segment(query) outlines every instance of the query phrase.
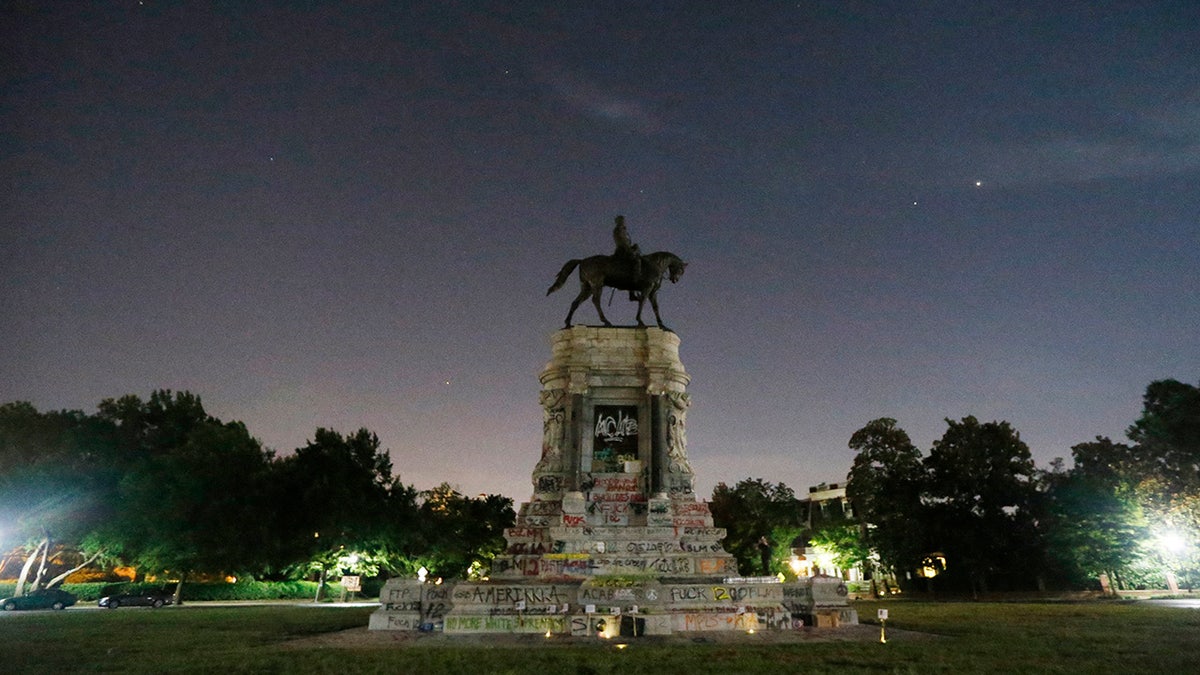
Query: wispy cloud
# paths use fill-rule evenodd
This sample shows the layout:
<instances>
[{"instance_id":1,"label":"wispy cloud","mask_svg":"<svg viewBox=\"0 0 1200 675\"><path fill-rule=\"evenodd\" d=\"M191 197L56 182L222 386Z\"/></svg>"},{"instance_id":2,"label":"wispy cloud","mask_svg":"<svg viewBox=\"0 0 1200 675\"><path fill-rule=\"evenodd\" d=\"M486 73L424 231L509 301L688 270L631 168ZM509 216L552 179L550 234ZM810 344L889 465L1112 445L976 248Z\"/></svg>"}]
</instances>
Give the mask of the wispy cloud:
<instances>
[{"instance_id":1,"label":"wispy cloud","mask_svg":"<svg viewBox=\"0 0 1200 675\"><path fill-rule=\"evenodd\" d=\"M1038 142L1009 144L981 148L976 156L987 157L980 167L993 183L1022 184L1045 182L1077 182L1113 178L1130 178L1177 174L1200 168L1200 102L1170 108L1139 111L1131 115L1132 122L1129 127L1106 137L1062 136Z\"/></svg>"},{"instance_id":2,"label":"wispy cloud","mask_svg":"<svg viewBox=\"0 0 1200 675\"><path fill-rule=\"evenodd\" d=\"M669 131L665 122L652 110L652 106L641 100L607 90L577 74L558 69L546 69L541 70L540 75L562 100L566 101L572 108L591 117L604 120L629 128L646 135L656 135Z\"/></svg>"}]
</instances>

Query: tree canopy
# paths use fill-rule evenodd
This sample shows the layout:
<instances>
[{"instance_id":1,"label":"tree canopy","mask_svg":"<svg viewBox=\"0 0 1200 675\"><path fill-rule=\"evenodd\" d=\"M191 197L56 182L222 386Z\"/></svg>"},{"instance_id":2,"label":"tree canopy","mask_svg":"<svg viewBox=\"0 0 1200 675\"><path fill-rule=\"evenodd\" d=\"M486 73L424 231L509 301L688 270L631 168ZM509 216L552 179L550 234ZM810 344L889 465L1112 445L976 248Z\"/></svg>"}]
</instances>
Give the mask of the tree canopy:
<instances>
[{"instance_id":1,"label":"tree canopy","mask_svg":"<svg viewBox=\"0 0 1200 675\"><path fill-rule=\"evenodd\" d=\"M872 421L852 435L848 446L857 453L848 476L847 495L861 524L860 533L866 545L877 553L883 566L894 573L914 569L928 552L926 545L926 526L921 499L924 477L921 453L912 443L907 433L892 418L881 418Z\"/></svg>"},{"instance_id":2,"label":"tree canopy","mask_svg":"<svg viewBox=\"0 0 1200 675\"><path fill-rule=\"evenodd\" d=\"M927 482L923 495L933 544L964 568L974 589L987 592L989 577L996 573L1033 573L1038 561L1034 509L1037 498L1034 463L1029 448L1007 421L982 423L969 415L960 421L946 420L948 427L942 438L935 442L926 460Z\"/></svg>"},{"instance_id":3,"label":"tree canopy","mask_svg":"<svg viewBox=\"0 0 1200 675\"><path fill-rule=\"evenodd\" d=\"M772 537L779 537L778 531L796 530L805 524L805 517L792 489L782 483L775 484L759 479L747 478L730 487L723 482L716 485L709 505L715 524L726 529L725 549L734 555L742 574L771 574L769 559L765 565L763 560L764 544L768 557L774 545L789 546L790 542L773 542Z\"/></svg>"},{"instance_id":4,"label":"tree canopy","mask_svg":"<svg viewBox=\"0 0 1200 675\"><path fill-rule=\"evenodd\" d=\"M393 475L392 458L374 433L364 428L348 434L320 427L304 445L280 457L265 449L242 423L211 417L196 394L160 390L145 399L132 395L101 401L95 413L38 410L27 402L0 403L0 545L25 551L18 591L57 584L74 568L98 560L181 579L190 574L245 574L274 578L312 574L409 574L422 565L441 578L485 574L491 558L504 547L503 530L515 521L511 499L498 495L466 496L446 483L421 492ZM947 420L945 433L923 454L893 418L873 419L851 436L848 447L855 452L846 487L855 520L813 512L787 485L751 478L715 487L709 506L716 524L727 529L726 545L744 574L774 574L799 539L841 555L840 566L877 554L881 566L910 588L931 560L946 561L937 585L959 589L1026 588L1049 581L1074 587L1091 584L1102 572L1118 583L1161 585L1168 572L1186 586L1200 580L1200 388L1171 379L1148 384L1141 412L1127 430L1128 444L1100 437L1071 447L1073 466L1039 471L1019 433L1007 421ZM53 559L70 561L54 569Z\"/></svg>"},{"instance_id":5,"label":"tree canopy","mask_svg":"<svg viewBox=\"0 0 1200 675\"><path fill-rule=\"evenodd\" d=\"M850 437L850 448L856 452L846 491L862 521L861 537L902 580L920 566L922 557L935 553L947 560L942 583L985 591L995 582L1010 588L1041 586L1049 581L1070 587L1090 586L1102 572L1118 583L1164 585L1164 572L1171 571L1184 585L1200 582L1200 389L1174 380L1160 380L1147 385L1141 414L1128 429L1129 444L1101 437L1072 447L1073 468L1067 469L1057 462L1047 472L1036 469L1029 449L1009 422L982 422L971 416L947 422L947 430L924 458L892 418L873 420Z\"/></svg>"},{"instance_id":6,"label":"tree canopy","mask_svg":"<svg viewBox=\"0 0 1200 675\"><path fill-rule=\"evenodd\" d=\"M0 513L7 524L0 532L5 550L21 544L28 564L19 572L30 588L62 582L63 574L48 579L50 550L67 550L78 561L101 559L180 580L195 574L247 574L275 578L316 573L411 573L425 561L442 577L465 574L473 566L480 574L503 544L502 531L514 521L511 499L492 494L469 500L445 485L423 494L392 476L392 461L376 435L364 428L348 435L319 427L310 442L281 458L266 450L241 422L225 422L208 415L198 395L161 390L144 400L132 395L101 401L95 414L71 411L41 413L24 401L0 405Z\"/></svg>"}]
</instances>

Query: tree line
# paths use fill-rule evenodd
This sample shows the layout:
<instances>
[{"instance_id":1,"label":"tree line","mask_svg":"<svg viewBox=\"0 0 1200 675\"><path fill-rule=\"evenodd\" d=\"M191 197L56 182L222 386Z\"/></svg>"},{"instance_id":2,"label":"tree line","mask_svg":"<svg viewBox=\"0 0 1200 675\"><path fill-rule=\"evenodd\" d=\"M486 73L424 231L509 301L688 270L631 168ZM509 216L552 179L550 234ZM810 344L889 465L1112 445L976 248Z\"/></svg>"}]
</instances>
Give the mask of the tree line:
<instances>
[{"instance_id":1,"label":"tree line","mask_svg":"<svg viewBox=\"0 0 1200 675\"><path fill-rule=\"evenodd\" d=\"M432 577L460 577L479 569L504 546L503 530L515 521L511 499L497 495L463 496L446 484L421 492L392 475L392 463L377 436L364 428L349 434L319 427L304 446L283 457L265 449L241 422L224 422L208 414L196 394L159 390L145 400L133 395L101 401L95 414L72 411L40 412L27 402L0 404L0 551L16 551L18 593L61 583L69 574L87 566L132 566L139 576L151 574L182 582L198 575L251 575L259 579L324 578L332 574L407 575L424 566Z\"/></svg>"},{"instance_id":2,"label":"tree line","mask_svg":"<svg viewBox=\"0 0 1200 675\"><path fill-rule=\"evenodd\" d=\"M468 577L486 573L490 559L505 548L503 530L514 522L513 500L499 495L463 496L446 484L421 492L393 477L390 456L366 428L347 435L320 427L304 446L283 457L263 448L241 422L224 422L206 413L198 395L163 391L102 401L93 415L77 411L40 412L24 401L0 405L0 551L18 551L2 568L18 567L19 591L59 584L74 570L88 566L132 566L139 572L183 580L203 574L247 575L266 580L337 574L411 575L424 566L432 577ZM1071 469L1061 459L1039 470L1016 429L1005 421L949 420L943 437L922 453L893 418L873 419L851 436L848 445L856 454L845 485L851 510L818 511L783 484L754 479L716 486L709 505L717 525L728 529L725 544L745 574L785 572L795 549L809 545L828 551L840 569L860 565L873 577L909 589L974 591L1090 587L1103 574L1120 586L1163 586L1168 571L1186 588L1200 581L1200 388L1165 379L1147 386L1141 414L1127 430L1128 443L1099 438L1073 446Z\"/></svg>"},{"instance_id":3,"label":"tree line","mask_svg":"<svg viewBox=\"0 0 1200 675\"><path fill-rule=\"evenodd\" d=\"M1142 413L1127 430L1128 444L1101 437L1072 446L1072 468L1059 459L1039 470L1018 431L1005 421L982 422L971 416L947 421L947 430L924 454L893 418L873 419L851 436L848 447L856 453L846 485L850 514L813 512L813 505L797 499L788 486L753 479L716 487L711 505L716 523L728 529L727 549L736 555L744 573L783 573L792 550L808 545L831 552L840 568L860 565L877 580L886 579L908 589L982 593L989 590L1078 589L1096 586L1102 574L1117 587L1166 587L1169 572L1181 588L1200 583L1200 388L1173 380L1151 382L1144 393Z\"/></svg>"}]
</instances>

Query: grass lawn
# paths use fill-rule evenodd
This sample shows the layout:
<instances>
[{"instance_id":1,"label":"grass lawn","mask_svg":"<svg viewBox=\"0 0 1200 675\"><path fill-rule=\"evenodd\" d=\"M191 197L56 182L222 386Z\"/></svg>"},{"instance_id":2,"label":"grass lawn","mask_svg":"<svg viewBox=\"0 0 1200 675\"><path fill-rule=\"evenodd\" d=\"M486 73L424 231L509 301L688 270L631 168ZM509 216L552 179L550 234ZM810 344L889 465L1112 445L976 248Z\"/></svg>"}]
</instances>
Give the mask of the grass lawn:
<instances>
[{"instance_id":1,"label":"grass lawn","mask_svg":"<svg viewBox=\"0 0 1200 675\"><path fill-rule=\"evenodd\" d=\"M892 640L811 642L800 644L633 644L619 652L610 643L567 646L533 642L517 647L456 646L376 647L283 646L291 639L365 626L371 609L288 606L207 607L196 605L158 610L85 611L21 613L0 615L0 673L92 672L151 673L171 672L254 673L447 673L481 675L486 673L589 674L612 673L850 673L1197 673L1200 660L1200 610L1109 602L1069 603L937 603L898 601L856 603L864 621L873 620L877 607L889 608L888 628L896 631ZM940 635L932 639L904 639L899 629Z\"/></svg>"}]
</instances>

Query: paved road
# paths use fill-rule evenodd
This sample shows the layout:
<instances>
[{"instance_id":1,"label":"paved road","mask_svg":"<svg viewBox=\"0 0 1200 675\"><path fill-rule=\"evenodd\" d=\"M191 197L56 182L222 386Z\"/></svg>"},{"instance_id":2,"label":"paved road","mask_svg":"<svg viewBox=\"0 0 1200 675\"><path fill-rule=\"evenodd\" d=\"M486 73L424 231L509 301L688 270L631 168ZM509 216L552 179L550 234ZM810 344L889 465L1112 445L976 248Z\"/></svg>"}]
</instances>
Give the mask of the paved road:
<instances>
[{"instance_id":1,"label":"paved road","mask_svg":"<svg viewBox=\"0 0 1200 675\"><path fill-rule=\"evenodd\" d=\"M1175 598L1171 599L1150 599L1138 601L1150 604L1172 607L1195 609L1200 609L1200 598Z\"/></svg>"},{"instance_id":2,"label":"paved road","mask_svg":"<svg viewBox=\"0 0 1200 675\"><path fill-rule=\"evenodd\" d=\"M314 603L310 601L282 600L272 600L268 601L187 601L181 606L170 606L157 610L147 607L124 607L119 610L106 610L111 611L175 611L194 608L217 607L270 606L290 606L316 608L379 607L379 601L363 601L339 603L335 602ZM60 611L91 611L105 609L99 607L95 601L84 601ZM56 612L51 609L36 610L0 611L0 617L42 614Z\"/></svg>"}]
</instances>

